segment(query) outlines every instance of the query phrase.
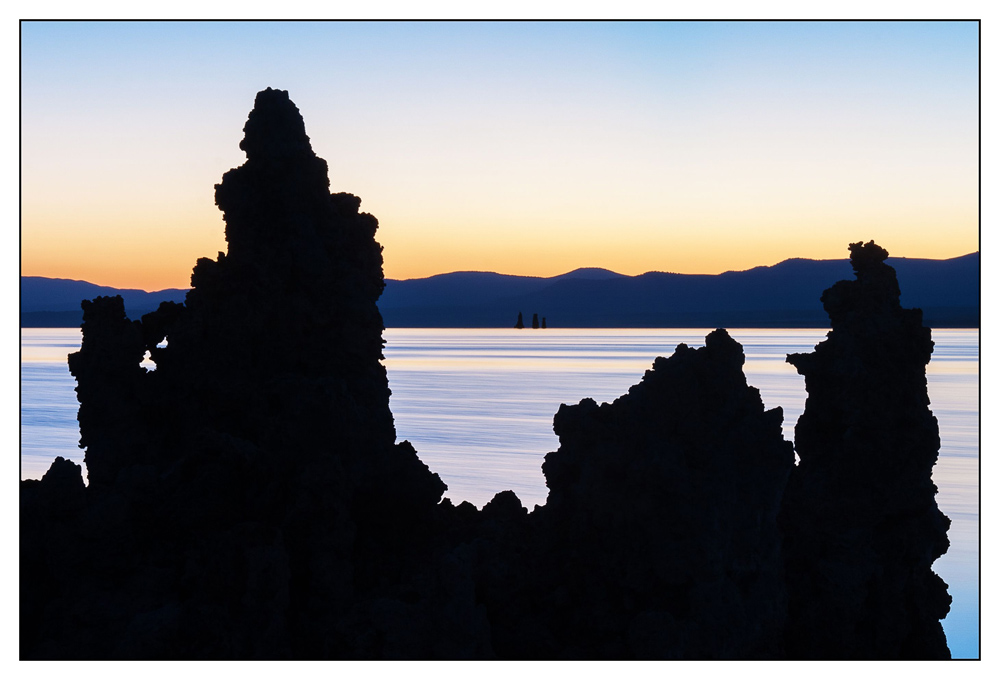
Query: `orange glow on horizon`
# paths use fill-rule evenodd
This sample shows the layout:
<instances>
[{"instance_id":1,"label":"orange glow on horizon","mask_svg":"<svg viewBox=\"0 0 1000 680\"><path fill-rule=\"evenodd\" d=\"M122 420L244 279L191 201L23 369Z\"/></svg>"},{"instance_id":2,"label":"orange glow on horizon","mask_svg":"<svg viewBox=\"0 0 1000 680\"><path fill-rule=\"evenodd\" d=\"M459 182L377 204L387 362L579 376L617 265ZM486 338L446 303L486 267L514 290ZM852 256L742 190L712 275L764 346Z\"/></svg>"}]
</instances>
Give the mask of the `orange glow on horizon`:
<instances>
[{"instance_id":1,"label":"orange glow on horizon","mask_svg":"<svg viewBox=\"0 0 1000 680\"><path fill-rule=\"evenodd\" d=\"M946 259L978 251L979 245L975 239L955 240L946 251L938 240L906 229L860 224L850 228L816 224L789 239L786 232L769 233L750 224L735 230L734 237L710 243L699 237L699 229L665 228L627 231L598 238L570 239L563 229L537 229L531 243L522 243L516 238L494 240L491 244L477 243L474 231L467 229L430 233L418 228L407 231L381 226L375 237L383 245L384 269L386 279L411 279L458 271L490 271L509 275L550 277L583 267L599 267L627 275L658 271L686 274L715 274L772 265L789 258L846 259L848 242L874 240L896 257ZM56 241L41 240L32 229L22 231L21 275L82 280L101 285L151 291L169 288L189 288L192 268L199 257L215 258L218 252L226 250L221 212L216 219L183 232L166 224L149 226L141 232L105 226L100 244L69 234ZM976 215L968 215L960 232L975 234ZM736 235L756 232L757 239ZM175 238L183 233L190 234L187 239ZM103 246L113 241L114 249Z\"/></svg>"}]
</instances>

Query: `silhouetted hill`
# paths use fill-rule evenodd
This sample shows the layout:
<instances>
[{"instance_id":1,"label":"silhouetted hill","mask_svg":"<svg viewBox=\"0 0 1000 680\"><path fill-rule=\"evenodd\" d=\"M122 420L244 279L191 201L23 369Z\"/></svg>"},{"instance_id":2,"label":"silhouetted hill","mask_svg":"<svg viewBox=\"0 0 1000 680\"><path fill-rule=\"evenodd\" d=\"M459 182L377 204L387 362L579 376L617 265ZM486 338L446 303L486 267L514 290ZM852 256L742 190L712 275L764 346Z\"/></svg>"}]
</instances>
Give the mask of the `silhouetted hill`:
<instances>
[{"instance_id":1,"label":"silhouetted hill","mask_svg":"<svg viewBox=\"0 0 1000 680\"><path fill-rule=\"evenodd\" d=\"M624 278L625 275L601 268L579 268L567 273L553 277L547 280L561 280L566 279L589 280L607 280L611 279Z\"/></svg>"},{"instance_id":2,"label":"silhouetted hill","mask_svg":"<svg viewBox=\"0 0 1000 680\"><path fill-rule=\"evenodd\" d=\"M21 327L70 327L79 326L82 320L81 300L105 296L121 295L124 301L126 312L130 318L137 319L143 314L154 311L162 301L183 302L188 291L183 289L168 289L152 292L135 289L119 289L77 280L28 276L21 276Z\"/></svg>"},{"instance_id":3,"label":"silhouetted hill","mask_svg":"<svg viewBox=\"0 0 1000 680\"><path fill-rule=\"evenodd\" d=\"M379 305L387 327L507 327L513 325L518 310L547 316L548 327L823 327L829 324L819 299L829 281L852 276L849 260L811 260L796 258L774 265L715 275L690 275L655 272L630 277L599 269L584 269L549 278L520 277L478 272L461 272L422 279L388 280ZM932 326L977 327L979 322L979 253L946 260L890 258L889 263L896 268L904 292L903 305L923 308L926 322Z\"/></svg>"},{"instance_id":4,"label":"silhouetted hill","mask_svg":"<svg viewBox=\"0 0 1000 680\"><path fill-rule=\"evenodd\" d=\"M419 279L389 280L378 304L387 327L512 327L518 311L547 317L548 327L825 327L829 322L818 299L829 281L851 277L850 260L816 260L793 258L774 265L713 275L692 275L658 272L629 276L598 268L583 268L549 278L506 275L489 272L456 272ZM976 253L946 260L889 258L888 263L896 269L903 292L902 305L924 309L925 322L936 327L979 327L979 301L980 255ZM161 301L182 301L186 291L175 289L153 292L114 289L78 281L22 276L21 326L77 326L80 321L79 300L100 295L122 294L130 318L154 310Z\"/></svg>"}]
</instances>

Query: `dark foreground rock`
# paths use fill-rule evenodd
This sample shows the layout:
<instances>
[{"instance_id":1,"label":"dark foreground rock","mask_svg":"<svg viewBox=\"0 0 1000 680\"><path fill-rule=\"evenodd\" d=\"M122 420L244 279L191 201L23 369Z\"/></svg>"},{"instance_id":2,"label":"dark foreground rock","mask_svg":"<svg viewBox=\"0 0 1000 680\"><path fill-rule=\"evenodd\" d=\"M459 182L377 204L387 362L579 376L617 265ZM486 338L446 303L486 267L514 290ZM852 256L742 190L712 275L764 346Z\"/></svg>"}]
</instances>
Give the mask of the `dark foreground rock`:
<instances>
[{"instance_id":1,"label":"dark foreground rock","mask_svg":"<svg viewBox=\"0 0 1000 680\"><path fill-rule=\"evenodd\" d=\"M543 468L550 491L546 506L535 513L544 542L535 548L542 619L556 639L548 654L576 658L763 658L780 656L785 606L780 540L775 519L793 459L792 445L781 438L782 409L765 410L757 389L746 385L743 348L721 328L708 335L704 348L693 349L681 343L671 358L658 357L642 381L613 403L600 405L588 399L575 406L562 406L554 418L561 448L547 455Z\"/></svg>"},{"instance_id":2,"label":"dark foreground rock","mask_svg":"<svg viewBox=\"0 0 1000 680\"><path fill-rule=\"evenodd\" d=\"M947 610L947 593L928 565L948 546L929 477L938 445L922 374L931 347L918 313L899 310L886 273L858 254L858 282L837 284L826 295L835 330L812 358L795 358L811 395L800 429L801 467L781 435L781 409L766 410L742 373L743 349L721 329L710 334L703 349L680 346L614 404L562 406L554 419L561 447L545 458L548 504L529 513L511 491L501 492L481 510L441 498L447 487L419 459L410 443L396 441L382 356L382 322L376 303L383 285L376 219L359 211L359 198L329 191L326 162L314 155L300 115L284 91L260 92L243 132L247 163L226 173L215 197L225 216L228 253L197 261L187 299L130 321L119 297L84 301L83 344L69 359L80 402L79 418L89 482L85 487L80 467L59 457L42 480L21 482L20 643L24 659L726 658L947 656L938 621ZM146 353L157 363L153 372L139 365Z\"/></svg>"},{"instance_id":3,"label":"dark foreground rock","mask_svg":"<svg viewBox=\"0 0 1000 680\"><path fill-rule=\"evenodd\" d=\"M895 271L883 262L889 253L872 242L849 246L856 280L836 283L821 298L833 328L812 354L791 354L788 359L805 378L808 395L805 410L796 427L796 448L802 462L793 470L780 515L790 600L787 651L792 658L949 658L949 653L940 621L947 614L951 601L946 585L931 569L931 564L947 550L949 521L937 507L931 474L940 444L936 420L929 408L925 370L933 348L930 330L922 325L920 309L901 309Z\"/></svg>"},{"instance_id":4,"label":"dark foreground rock","mask_svg":"<svg viewBox=\"0 0 1000 680\"><path fill-rule=\"evenodd\" d=\"M329 192L326 162L314 155L298 111L283 91L260 92L243 132L247 163L225 174L215 197L225 216L228 253L197 261L185 305L166 303L140 321L126 320L121 297L84 301L83 347L69 358L80 401L79 421L89 476L85 505L60 528L80 539L93 554L67 564L44 559L51 547L33 512L22 512L22 556L41 568L22 579L22 592L44 600L54 585L72 589L48 617L33 611L22 618L22 651L26 656L109 657L318 657L378 653L340 630L349 616L365 616L363 605L388 588L405 588L410 556L423 550L421 528L431 523L445 485L421 463L409 443L396 444L382 353L382 322L376 303L383 286L381 250L374 237L378 221L359 211L359 198ZM60 635L51 622L74 598L89 605L77 608L82 635ZM150 373L139 364L147 351L157 365ZM37 496L53 483L46 479L37 485Z\"/></svg>"}]
</instances>

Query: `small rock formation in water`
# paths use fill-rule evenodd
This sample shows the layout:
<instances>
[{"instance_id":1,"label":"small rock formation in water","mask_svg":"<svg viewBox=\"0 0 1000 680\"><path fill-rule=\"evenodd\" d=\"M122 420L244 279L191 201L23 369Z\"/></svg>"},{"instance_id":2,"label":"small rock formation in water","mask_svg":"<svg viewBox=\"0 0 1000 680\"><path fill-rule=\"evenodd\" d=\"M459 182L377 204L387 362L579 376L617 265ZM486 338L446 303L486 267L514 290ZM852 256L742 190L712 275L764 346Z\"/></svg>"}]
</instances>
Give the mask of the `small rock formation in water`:
<instances>
[{"instance_id":1,"label":"small rock formation in water","mask_svg":"<svg viewBox=\"0 0 1000 680\"><path fill-rule=\"evenodd\" d=\"M541 327L542 329L546 329L547 328L546 321L546 317L542 317L541 323Z\"/></svg>"},{"instance_id":2,"label":"small rock formation in water","mask_svg":"<svg viewBox=\"0 0 1000 680\"><path fill-rule=\"evenodd\" d=\"M859 281L838 283L823 296L834 328L815 353L791 358L807 380L810 401L799 425L800 467L781 435L781 409L764 410L758 391L745 383L742 347L720 328L698 350L681 345L613 404L562 406L554 419L561 446L543 464L550 500L529 514L512 491L499 492L482 510L441 498L446 485L420 461L409 442L396 443L382 352L382 322L376 303L384 284L375 218L359 211L358 197L329 191L326 162L313 154L300 114L284 91L260 92L243 132L247 163L226 173L215 197L225 216L228 253L197 261L185 304L166 303L140 320L127 320L120 297L84 301L83 343L68 363L76 380L88 486L78 465L58 457L42 480L24 480L20 492L20 646L24 659L684 658L946 657L939 620L948 609L946 587L928 568L947 546L947 521L936 508L930 474L937 450L936 425L928 410L923 368L932 348L918 311L899 309L895 278L876 245L853 247ZM157 369L140 366L147 351Z\"/></svg>"},{"instance_id":3,"label":"small rock formation in water","mask_svg":"<svg viewBox=\"0 0 1000 680\"><path fill-rule=\"evenodd\" d=\"M519 310L518 314L517 321L515 325L515 329L522 329L525 327L523 321L522 313Z\"/></svg>"},{"instance_id":4,"label":"small rock formation in water","mask_svg":"<svg viewBox=\"0 0 1000 680\"><path fill-rule=\"evenodd\" d=\"M851 262L857 280L837 282L821 298L833 328L811 354L791 354L787 360L804 376L808 395L805 410L796 427L796 448L801 461L792 472L781 513L789 597L788 656L813 659L948 658L949 653L940 621L948 612L951 600L945 583L931 570L931 564L947 550L949 521L937 507L931 474L940 444L936 419L930 411L925 372L933 347L930 330L922 325L921 310L901 308L895 271L884 262L888 252L872 242L850 244Z\"/></svg>"},{"instance_id":5,"label":"small rock formation in water","mask_svg":"<svg viewBox=\"0 0 1000 680\"><path fill-rule=\"evenodd\" d=\"M532 327L534 329L538 329L539 327L539 322L538 315L539 314L535 313L533 314Z\"/></svg>"}]
</instances>

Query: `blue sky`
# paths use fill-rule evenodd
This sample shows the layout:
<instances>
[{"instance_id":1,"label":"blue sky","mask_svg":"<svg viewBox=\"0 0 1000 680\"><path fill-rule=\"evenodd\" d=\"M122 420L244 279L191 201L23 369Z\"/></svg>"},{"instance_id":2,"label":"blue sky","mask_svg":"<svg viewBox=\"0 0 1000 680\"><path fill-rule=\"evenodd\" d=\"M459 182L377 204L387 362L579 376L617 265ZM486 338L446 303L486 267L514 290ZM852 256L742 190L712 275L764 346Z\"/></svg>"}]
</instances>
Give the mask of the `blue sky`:
<instances>
[{"instance_id":1,"label":"blue sky","mask_svg":"<svg viewBox=\"0 0 1000 680\"><path fill-rule=\"evenodd\" d=\"M226 170L244 162L237 144L255 93L268 86L287 90L302 112L316 152L330 163L332 189L354 192L380 221L387 277L406 278L464 269L551 276L580 266L601 266L632 275L651 270L709 273L773 263L789 257L845 257L848 241L874 239L901 257L953 257L978 248L978 25L970 22L335 22L307 23L235 22L87 23L22 23L21 42L22 148L22 272L147 288L185 285L194 259L223 249L221 215L213 206L212 187Z\"/></svg>"}]
</instances>

